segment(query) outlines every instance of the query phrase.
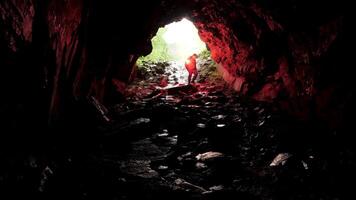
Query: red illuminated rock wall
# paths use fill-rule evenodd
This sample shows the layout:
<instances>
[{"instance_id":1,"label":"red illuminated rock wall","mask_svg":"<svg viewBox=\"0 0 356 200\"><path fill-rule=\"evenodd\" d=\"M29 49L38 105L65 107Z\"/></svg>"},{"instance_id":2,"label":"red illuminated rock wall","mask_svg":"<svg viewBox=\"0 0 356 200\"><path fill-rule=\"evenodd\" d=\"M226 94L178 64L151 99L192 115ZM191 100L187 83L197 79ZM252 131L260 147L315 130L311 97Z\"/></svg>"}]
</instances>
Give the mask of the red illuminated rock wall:
<instances>
[{"instance_id":1,"label":"red illuminated rock wall","mask_svg":"<svg viewBox=\"0 0 356 200\"><path fill-rule=\"evenodd\" d=\"M210 49L213 58L219 65L219 70L230 85L244 96L258 100L277 104L282 108L305 119L315 114L340 119L333 106L339 105L343 108L350 103L348 96L353 92L351 67L348 63L354 57L346 49L352 46L351 16L346 13L347 3L343 1L326 2L319 0L311 2L306 0L276 0L270 1L240 0L210 0L180 1L171 0L143 2L142 1L114 2L71 0L52 0L48 1L28 0L2 0L0 4L0 63L3 71L0 85L4 95L1 111L10 112L9 106L36 110L40 109L53 120L61 120L64 113L71 110L71 104L79 99L92 95L101 101L110 104L121 98L116 91L121 90L132 77L133 66L138 56L148 54L151 50L150 40L159 27L184 17L190 18L199 30L200 35Z\"/></svg>"},{"instance_id":2,"label":"red illuminated rock wall","mask_svg":"<svg viewBox=\"0 0 356 200\"><path fill-rule=\"evenodd\" d=\"M1 83L4 95L1 111L8 113L13 112L14 107L21 105L21 109L42 110L45 117L49 116L49 122L60 121L66 118L67 113L73 109L73 103L88 96L94 96L102 102L114 102L118 100L117 89L121 89L131 78L132 70L138 55L147 54L151 51L150 39L158 28L159 18L163 8L159 8L160 1L154 1L138 5L136 1L126 3L76 0L71 1L63 0L40 1L34 0L5 0L0 2L0 64L3 69Z\"/></svg>"},{"instance_id":3,"label":"red illuminated rock wall","mask_svg":"<svg viewBox=\"0 0 356 200\"><path fill-rule=\"evenodd\" d=\"M219 65L219 70L225 79L232 87L243 95L261 101L277 103L284 109L296 115L305 119L312 117L314 113L321 115L321 110L327 111L327 117L334 115L332 120L337 120L340 116L330 109L332 101L339 101L336 93L331 92L333 87L343 87L349 84L350 77L346 78L345 71L350 72L346 64L347 56L346 37L351 35L344 34L349 25L346 21L345 2L333 3L298 1L294 2L288 1L271 1L264 4L252 1L203 1L199 0L192 17L203 41L205 41L211 51L212 57ZM344 100L340 100L340 104L345 104ZM338 67L341 71L336 70Z\"/></svg>"}]
</instances>

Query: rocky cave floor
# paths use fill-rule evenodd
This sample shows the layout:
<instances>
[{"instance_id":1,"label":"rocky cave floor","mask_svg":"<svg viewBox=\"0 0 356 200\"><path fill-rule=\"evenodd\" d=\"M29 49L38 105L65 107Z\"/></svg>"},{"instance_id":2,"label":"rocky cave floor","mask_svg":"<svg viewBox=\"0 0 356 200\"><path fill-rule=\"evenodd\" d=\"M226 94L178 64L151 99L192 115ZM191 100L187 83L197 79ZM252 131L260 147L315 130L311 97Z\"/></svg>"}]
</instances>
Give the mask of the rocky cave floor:
<instances>
[{"instance_id":1,"label":"rocky cave floor","mask_svg":"<svg viewBox=\"0 0 356 200\"><path fill-rule=\"evenodd\" d=\"M151 85L141 81L131 86L128 100L109 109L111 121L103 121L95 125L97 130L88 148L83 140L75 143L77 149L82 149L82 153L72 153L66 146L52 151L49 157L27 156L14 168L2 170L0 182L3 189L14 197L23 195L29 197L34 196L38 199L343 199L341 192L346 188L338 183L344 175L342 171L343 162L347 162L347 152L342 151L334 152L335 146L328 145L333 139L333 135L303 122L299 122L276 110L273 106L245 100L229 89L222 83L199 83L189 86L180 86L162 90L151 90ZM325 135L321 142L318 131ZM341 155L346 155L345 159L338 160ZM309 134L315 132L314 137Z\"/></svg>"}]
</instances>

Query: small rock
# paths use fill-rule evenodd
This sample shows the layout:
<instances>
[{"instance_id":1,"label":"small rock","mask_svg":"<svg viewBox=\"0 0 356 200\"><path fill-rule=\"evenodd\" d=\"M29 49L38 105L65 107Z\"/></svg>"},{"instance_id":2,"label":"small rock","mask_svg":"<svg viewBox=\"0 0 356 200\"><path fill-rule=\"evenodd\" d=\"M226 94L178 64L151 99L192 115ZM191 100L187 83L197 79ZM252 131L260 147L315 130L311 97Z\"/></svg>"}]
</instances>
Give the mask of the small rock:
<instances>
[{"instance_id":1,"label":"small rock","mask_svg":"<svg viewBox=\"0 0 356 200\"><path fill-rule=\"evenodd\" d=\"M148 118L139 118L131 122L132 125L136 125L144 123L149 123L150 121L150 119Z\"/></svg>"},{"instance_id":2,"label":"small rock","mask_svg":"<svg viewBox=\"0 0 356 200\"><path fill-rule=\"evenodd\" d=\"M196 164L196 168L199 169L203 169L207 168L207 165L201 162L197 162Z\"/></svg>"},{"instance_id":3,"label":"small rock","mask_svg":"<svg viewBox=\"0 0 356 200\"><path fill-rule=\"evenodd\" d=\"M168 166L161 165L157 168L160 170L167 170L168 168Z\"/></svg>"},{"instance_id":4,"label":"small rock","mask_svg":"<svg viewBox=\"0 0 356 200\"><path fill-rule=\"evenodd\" d=\"M118 181L123 183L127 181L125 178L121 177L122 178L118 178Z\"/></svg>"},{"instance_id":5,"label":"small rock","mask_svg":"<svg viewBox=\"0 0 356 200\"><path fill-rule=\"evenodd\" d=\"M213 186L208 189L211 191L220 191L224 189L224 186L222 185L216 185L218 186Z\"/></svg>"},{"instance_id":6,"label":"small rock","mask_svg":"<svg viewBox=\"0 0 356 200\"><path fill-rule=\"evenodd\" d=\"M187 152L187 153L182 155L182 157L187 157L192 155L192 152Z\"/></svg>"},{"instance_id":7,"label":"small rock","mask_svg":"<svg viewBox=\"0 0 356 200\"><path fill-rule=\"evenodd\" d=\"M286 162L292 155L288 153L281 153L277 155L273 160L270 165L271 166L277 166L281 165L283 166Z\"/></svg>"},{"instance_id":8,"label":"small rock","mask_svg":"<svg viewBox=\"0 0 356 200\"><path fill-rule=\"evenodd\" d=\"M186 158L191 156L192 154L192 152L189 152L187 153L177 157L178 160L181 161L184 159L186 159Z\"/></svg>"},{"instance_id":9,"label":"small rock","mask_svg":"<svg viewBox=\"0 0 356 200\"><path fill-rule=\"evenodd\" d=\"M265 122L266 121L261 121L258 125L258 126L262 126Z\"/></svg>"},{"instance_id":10,"label":"small rock","mask_svg":"<svg viewBox=\"0 0 356 200\"><path fill-rule=\"evenodd\" d=\"M158 137L166 137L170 134L166 133L165 133L158 134Z\"/></svg>"},{"instance_id":11,"label":"small rock","mask_svg":"<svg viewBox=\"0 0 356 200\"><path fill-rule=\"evenodd\" d=\"M216 158L223 157L223 154L219 152L215 152L209 151L211 152L207 152L202 154L198 154L196 157L197 160L201 161L205 161Z\"/></svg>"},{"instance_id":12,"label":"small rock","mask_svg":"<svg viewBox=\"0 0 356 200\"><path fill-rule=\"evenodd\" d=\"M211 117L216 120L220 120L225 118L227 116L223 115L218 115Z\"/></svg>"},{"instance_id":13,"label":"small rock","mask_svg":"<svg viewBox=\"0 0 356 200\"><path fill-rule=\"evenodd\" d=\"M243 120L238 116L234 118L233 121L237 122L241 122Z\"/></svg>"},{"instance_id":14,"label":"small rock","mask_svg":"<svg viewBox=\"0 0 356 200\"><path fill-rule=\"evenodd\" d=\"M168 137L169 143L172 145L176 145L178 140L177 141L177 137L173 137L175 136L171 137Z\"/></svg>"},{"instance_id":15,"label":"small rock","mask_svg":"<svg viewBox=\"0 0 356 200\"><path fill-rule=\"evenodd\" d=\"M196 185L195 185L184 180L184 179L179 178L175 180L175 184L182 187L186 189L186 191L191 191L193 190L198 191L204 193L204 192L208 192L207 190L200 186Z\"/></svg>"},{"instance_id":16,"label":"small rock","mask_svg":"<svg viewBox=\"0 0 356 200\"><path fill-rule=\"evenodd\" d=\"M175 180L175 184L180 185L184 183L184 180L179 178Z\"/></svg>"},{"instance_id":17,"label":"small rock","mask_svg":"<svg viewBox=\"0 0 356 200\"><path fill-rule=\"evenodd\" d=\"M202 123L198 123L197 126L199 128L206 128L206 125Z\"/></svg>"},{"instance_id":18,"label":"small rock","mask_svg":"<svg viewBox=\"0 0 356 200\"><path fill-rule=\"evenodd\" d=\"M306 170L310 169L309 168L306 162L302 161L301 160L303 166L305 169Z\"/></svg>"}]
</instances>

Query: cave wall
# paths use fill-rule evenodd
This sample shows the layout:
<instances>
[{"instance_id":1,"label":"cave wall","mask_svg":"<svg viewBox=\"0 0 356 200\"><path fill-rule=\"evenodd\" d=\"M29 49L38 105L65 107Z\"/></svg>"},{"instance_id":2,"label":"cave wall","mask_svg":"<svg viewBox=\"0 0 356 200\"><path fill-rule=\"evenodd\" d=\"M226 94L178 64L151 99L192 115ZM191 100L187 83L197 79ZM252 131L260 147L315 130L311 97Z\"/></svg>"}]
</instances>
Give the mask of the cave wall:
<instances>
[{"instance_id":1,"label":"cave wall","mask_svg":"<svg viewBox=\"0 0 356 200\"><path fill-rule=\"evenodd\" d=\"M242 95L261 101L276 103L282 108L302 118L307 118L315 114L339 119L340 117L333 107L337 105L346 108L353 93L349 61L353 58L347 48L352 47L351 18L346 11L347 3L343 1L334 1L330 3L319 0L311 2L304 0L272 0L267 2L254 0L211 0L179 1L171 0L143 2L139 1L117 2L105 2L94 0L51 0L47 1L31 0L5 0L0 2L0 63L2 67L2 77L0 86L4 96L1 100L1 110L3 118L11 122L17 122L22 113L41 112L43 117L38 121L62 121L73 108L74 103L88 96L94 96L107 105L121 99L119 91L132 79L133 66L138 56L148 54L151 50L150 40L160 26L167 24L184 16L192 20L198 29L201 37L210 49L213 58L219 65L219 70L227 82Z\"/></svg>"},{"instance_id":2,"label":"cave wall","mask_svg":"<svg viewBox=\"0 0 356 200\"><path fill-rule=\"evenodd\" d=\"M39 42L37 43L38 39L43 34L39 31L33 32L34 28L40 25L41 21L39 19L38 23L33 23L34 19L38 16L33 1L0 1L0 63L1 69L0 88L1 92L0 105L0 121L3 126L18 127L18 124L26 124L26 126L31 126L39 122L34 120L32 123L27 123L27 118L30 118L32 112L36 111L43 114L43 118L46 118L45 109L34 109L40 104L46 104L48 99L42 95L37 96L32 94L42 94L43 89L42 84L43 76L42 69L39 65L44 64L42 44ZM32 45L35 41L37 45Z\"/></svg>"},{"instance_id":3,"label":"cave wall","mask_svg":"<svg viewBox=\"0 0 356 200\"><path fill-rule=\"evenodd\" d=\"M346 11L347 3L343 1L334 2L312 1L270 1L266 2L252 1L197 1L192 17L203 41L205 41L211 51L212 57L219 65L219 71L230 85L243 96L251 97L255 100L279 104L277 106L302 119L323 118L330 123L339 123L347 104L352 101L339 98L340 93L339 89L343 88L344 96L352 96L353 92L350 63L353 63L349 56L350 43L354 40L350 31L350 17ZM334 107L339 104L338 110Z\"/></svg>"},{"instance_id":4,"label":"cave wall","mask_svg":"<svg viewBox=\"0 0 356 200\"><path fill-rule=\"evenodd\" d=\"M37 119L40 124L61 122L71 115L75 102L90 96L94 96L102 102L108 103L117 101L120 97L116 90L124 87L131 78L132 68L139 55L151 53L150 39L158 28L160 13L164 11L159 7L160 1L153 1L145 3L134 1L124 3L120 2L104 2L93 0L86 1L80 0L52 0L48 1L28 0L6 0L0 2L1 17L0 22L0 62L2 70L1 88L4 96L1 100L1 112L4 119L10 122L12 127L16 127L17 117L25 113L41 111L41 119ZM157 26L150 26L156 22ZM140 19L137 15L145 17Z\"/></svg>"}]
</instances>

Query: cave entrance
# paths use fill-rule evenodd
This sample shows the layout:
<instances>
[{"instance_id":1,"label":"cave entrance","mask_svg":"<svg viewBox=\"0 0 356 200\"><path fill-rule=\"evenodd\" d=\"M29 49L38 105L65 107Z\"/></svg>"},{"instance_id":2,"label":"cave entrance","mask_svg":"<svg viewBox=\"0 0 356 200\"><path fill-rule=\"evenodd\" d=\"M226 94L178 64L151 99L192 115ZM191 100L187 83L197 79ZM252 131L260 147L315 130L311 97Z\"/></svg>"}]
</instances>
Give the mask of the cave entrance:
<instances>
[{"instance_id":1,"label":"cave entrance","mask_svg":"<svg viewBox=\"0 0 356 200\"><path fill-rule=\"evenodd\" d=\"M197 29L192 22L185 18L182 19L182 20L168 24L166 26L159 28L155 36L151 39L152 45L152 50L149 55L140 57L137 62L137 78L152 83L157 83L162 87L182 85L183 84L187 84L188 80L188 72L185 67L185 63L188 57L194 54L198 54L197 62L198 76L196 80L198 82L203 82L211 75L215 76L216 67L214 62L210 57L210 53L205 44L199 37ZM201 71L203 67L205 71Z\"/></svg>"}]
</instances>

